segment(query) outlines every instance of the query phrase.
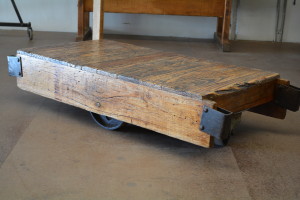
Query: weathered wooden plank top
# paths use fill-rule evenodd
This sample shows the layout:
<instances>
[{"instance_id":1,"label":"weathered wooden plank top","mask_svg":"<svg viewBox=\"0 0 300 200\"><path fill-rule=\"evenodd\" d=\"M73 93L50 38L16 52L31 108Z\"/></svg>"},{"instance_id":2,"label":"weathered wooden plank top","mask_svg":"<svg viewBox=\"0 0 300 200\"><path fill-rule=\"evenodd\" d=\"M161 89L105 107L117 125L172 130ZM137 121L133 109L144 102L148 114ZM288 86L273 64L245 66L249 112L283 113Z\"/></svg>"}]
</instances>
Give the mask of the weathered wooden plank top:
<instances>
[{"instance_id":1,"label":"weathered wooden plank top","mask_svg":"<svg viewBox=\"0 0 300 200\"><path fill-rule=\"evenodd\" d=\"M251 86L276 79L280 76L276 73L256 69L223 64L181 55L173 53L160 51L124 43L108 40L102 40L100 41L91 41L77 42L53 46L32 48L19 50L18 54L27 55L52 62L57 63L95 73L104 74L109 76L163 90L174 93L199 99L204 99L208 96L226 94L242 90Z\"/></svg>"}]
</instances>

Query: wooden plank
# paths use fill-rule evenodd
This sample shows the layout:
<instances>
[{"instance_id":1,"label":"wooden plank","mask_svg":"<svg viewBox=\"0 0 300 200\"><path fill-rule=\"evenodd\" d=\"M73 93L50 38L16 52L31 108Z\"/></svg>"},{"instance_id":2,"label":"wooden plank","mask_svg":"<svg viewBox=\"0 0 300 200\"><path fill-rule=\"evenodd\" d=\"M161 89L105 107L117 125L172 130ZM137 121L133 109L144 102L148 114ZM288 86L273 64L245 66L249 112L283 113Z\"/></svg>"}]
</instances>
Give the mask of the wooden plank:
<instances>
[{"instance_id":1,"label":"wooden plank","mask_svg":"<svg viewBox=\"0 0 300 200\"><path fill-rule=\"evenodd\" d=\"M79 67L86 66L92 70L118 77L123 80L129 81L154 88L181 95L201 100L204 98L214 98L219 101L228 98L227 96L233 93L241 95L240 91L244 91L246 95L253 95L247 92L250 88L255 94L255 90L262 90L266 89L265 84L279 78L279 74L275 73L256 69L230 65L180 55L173 53L165 52L124 43L107 40L91 41L73 43L66 45L58 45L51 47L46 47L26 49L18 52L33 56L49 58L55 62L61 61L70 65ZM247 103L248 97L244 97L246 105Z\"/></svg>"},{"instance_id":2,"label":"wooden plank","mask_svg":"<svg viewBox=\"0 0 300 200\"><path fill-rule=\"evenodd\" d=\"M54 63L46 60L41 57L37 58L29 56L23 54L19 54L22 58L23 77L18 77L18 87L25 90L81 108L97 113L102 114L161 133L198 145L208 147L212 146L213 139L207 134L200 131L199 126L202 113L202 108L203 104L212 107L214 103L209 101L202 101L138 84L118 79L117 77L95 73L86 67L80 69L65 64ZM102 106L97 107L98 101Z\"/></svg>"},{"instance_id":3,"label":"wooden plank","mask_svg":"<svg viewBox=\"0 0 300 200\"><path fill-rule=\"evenodd\" d=\"M202 98L212 100L218 103L216 106L232 112L238 112L246 110L250 108L270 102L274 99L275 89L276 84L277 86L277 79L273 79L273 80L265 82L253 84L252 85L249 81L248 84L244 85L245 88L242 90L238 87L233 86L232 88L227 88L223 90L216 91L214 94L210 94Z\"/></svg>"},{"instance_id":4,"label":"wooden plank","mask_svg":"<svg viewBox=\"0 0 300 200\"><path fill-rule=\"evenodd\" d=\"M95 40L103 39L103 37L104 29L103 31L104 25L104 13L103 9L104 5L104 0L94 0L93 5L94 10L93 13L93 30L92 39Z\"/></svg>"},{"instance_id":5,"label":"wooden plank","mask_svg":"<svg viewBox=\"0 0 300 200\"><path fill-rule=\"evenodd\" d=\"M104 12L121 13L141 13L148 14L171 15L176 15L197 16L210 16L219 17L223 16L224 10L224 0L165 0L105 0Z\"/></svg>"},{"instance_id":6,"label":"wooden plank","mask_svg":"<svg viewBox=\"0 0 300 200\"><path fill-rule=\"evenodd\" d=\"M93 12L93 0L83 0L84 4L84 11L87 12ZM80 1L82 0L78 0Z\"/></svg>"},{"instance_id":7,"label":"wooden plank","mask_svg":"<svg viewBox=\"0 0 300 200\"><path fill-rule=\"evenodd\" d=\"M105 0L105 4L104 9L105 12L120 13L131 13L136 14L140 13L145 14L174 15L200 16L223 17L225 0L184 0L186 1L180 0ZM93 0L85 0L85 11L93 12Z\"/></svg>"},{"instance_id":8,"label":"wooden plank","mask_svg":"<svg viewBox=\"0 0 300 200\"><path fill-rule=\"evenodd\" d=\"M222 31L221 42L223 46L226 45L228 45L229 41L229 37L230 25L231 21L230 20L231 14L232 0L225 0L225 8L224 13L223 26Z\"/></svg>"},{"instance_id":9,"label":"wooden plank","mask_svg":"<svg viewBox=\"0 0 300 200\"><path fill-rule=\"evenodd\" d=\"M84 15L84 0L78 0L78 31L76 40L79 41L83 40L84 34L85 34L84 31L84 25L85 27L84 22L85 24Z\"/></svg>"},{"instance_id":10,"label":"wooden plank","mask_svg":"<svg viewBox=\"0 0 300 200\"><path fill-rule=\"evenodd\" d=\"M249 111L264 115L271 117L280 119L284 119L286 116L287 109L281 107L273 101L271 101L249 109ZM275 84L276 85L290 85L290 81L283 79L278 79ZM265 91L267 92L265 93L270 93L270 89ZM272 87L275 89L275 86ZM274 93L276 93L275 91L273 94L274 97Z\"/></svg>"},{"instance_id":11,"label":"wooden plank","mask_svg":"<svg viewBox=\"0 0 300 200\"><path fill-rule=\"evenodd\" d=\"M285 119L286 115L286 109L279 106L272 101L265 104L260 105L256 107L249 109L248 111L271 117L279 119Z\"/></svg>"}]
</instances>

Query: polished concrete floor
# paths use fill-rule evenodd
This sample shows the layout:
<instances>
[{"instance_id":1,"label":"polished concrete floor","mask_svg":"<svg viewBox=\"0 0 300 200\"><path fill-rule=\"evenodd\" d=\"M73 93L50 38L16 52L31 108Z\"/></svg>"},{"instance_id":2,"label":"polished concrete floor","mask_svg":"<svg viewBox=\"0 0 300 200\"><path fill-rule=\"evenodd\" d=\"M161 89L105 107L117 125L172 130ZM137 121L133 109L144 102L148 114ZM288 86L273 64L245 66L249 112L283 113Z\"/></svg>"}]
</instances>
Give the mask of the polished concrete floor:
<instances>
[{"instance_id":1,"label":"polished concrete floor","mask_svg":"<svg viewBox=\"0 0 300 200\"><path fill-rule=\"evenodd\" d=\"M38 46L74 41L75 34L63 33L35 32L34 41L28 41L24 31L0 31L0 199L11 200L26 199L126 199L130 200L139 199L232 199L300 199L300 113L288 112L286 120L273 119L245 111L241 124L227 146L223 148L206 149L190 144L147 130L133 126L127 126L123 130L115 132L106 131L97 126L86 111L23 91L16 87L16 79L7 75L6 55L14 55L18 48ZM283 78L291 80L292 84L300 86L300 44L276 44L269 42L247 42L241 41L233 43L233 53L222 53L212 41L200 40L193 41L151 40L147 38L110 37L108 38L153 48L170 51L221 62L279 72Z\"/></svg>"}]
</instances>

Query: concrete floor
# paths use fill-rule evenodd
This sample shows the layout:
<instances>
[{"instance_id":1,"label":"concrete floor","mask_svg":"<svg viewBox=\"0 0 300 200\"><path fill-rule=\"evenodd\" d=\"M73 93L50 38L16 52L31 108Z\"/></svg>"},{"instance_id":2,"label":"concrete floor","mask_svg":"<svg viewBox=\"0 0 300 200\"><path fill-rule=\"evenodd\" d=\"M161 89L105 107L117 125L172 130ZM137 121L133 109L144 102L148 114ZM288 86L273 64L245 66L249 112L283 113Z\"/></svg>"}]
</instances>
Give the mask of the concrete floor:
<instances>
[{"instance_id":1,"label":"concrete floor","mask_svg":"<svg viewBox=\"0 0 300 200\"><path fill-rule=\"evenodd\" d=\"M207 149L196 146L147 130L133 126L128 126L121 131L115 132L106 131L97 126L86 111L17 89L15 78L7 76L7 67L6 56L14 54L19 48L54 44L73 41L76 34L36 32L33 41L28 41L24 31L0 31L0 161L0 199L10 200L25 199L131 199L236 199L300 199L300 112L296 113L288 112L286 120L278 120L247 112L244 113L242 122L227 146L223 148ZM213 41L181 41L123 38L110 36L109 38L152 48L176 52L195 57L278 72L295 85L300 86L300 44L276 44L268 42L234 42L232 53L224 53L218 50Z\"/></svg>"}]
</instances>

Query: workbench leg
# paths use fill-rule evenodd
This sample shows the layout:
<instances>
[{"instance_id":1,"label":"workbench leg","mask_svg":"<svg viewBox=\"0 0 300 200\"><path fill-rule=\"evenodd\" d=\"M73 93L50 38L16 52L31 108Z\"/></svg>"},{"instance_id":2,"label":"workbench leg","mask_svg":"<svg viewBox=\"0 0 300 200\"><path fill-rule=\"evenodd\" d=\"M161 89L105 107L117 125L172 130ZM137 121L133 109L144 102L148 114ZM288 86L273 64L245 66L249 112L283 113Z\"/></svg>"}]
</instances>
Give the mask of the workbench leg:
<instances>
[{"instance_id":1,"label":"workbench leg","mask_svg":"<svg viewBox=\"0 0 300 200\"><path fill-rule=\"evenodd\" d=\"M92 33L91 34L91 30L89 26L89 21L90 17L89 16L89 12L86 11L85 6L84 0L78 0L78 35L77 33L76 41L81 41L86 40L90 38Z\"/></svg>"},{"instance_id":2,"label":"workbench leg","mask_svg":"<svg viewBox=\"0 0 300 200\"><path fill-rule=\"evenodd\" d=\"M229 52L230 50L229 31L230 33L230 20L232 1L230 0L225 0L225 4L224 15L223 17L218 17L217 28L217 30L214 36L215 39L218 44L224 52Z\"/></svg>"},{"instance_id":3,"label":"workbench leg","mask_svg":"<svg viewBox=\"0 0 300 200\"><path fill-rule=\"evenodd\" d=\"M76 41L80 41L83 40L84 32L84 5L83 0L78 0L78 6L77 4L78 8L78 31Z\"/></svg>"},{"instance_id":4,"label":"workbench leg","mask_svg":"<svg viewBox=\"0 0 300 200\"><path fill-rule=\"evenodd\" d=\"M92 39L95 40L103 39L103 35L104 29L103 31L104 25L104 0L94 0L93 5L93 30Z\"/></svg>"},{"instance_id":5,"label":"workbench leg","mask_svg":"<svg viewBox=\"0 0 300 200\"><path fill-rule=\"evenodd\" d=\"M90 18L89 13L90 12L85 12L84 15L84 27L85 33L83 39L84 40L88 40L92 38L92 31L89 25Z\"/></svg>"}]
</instances>

